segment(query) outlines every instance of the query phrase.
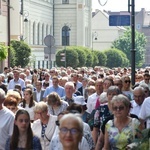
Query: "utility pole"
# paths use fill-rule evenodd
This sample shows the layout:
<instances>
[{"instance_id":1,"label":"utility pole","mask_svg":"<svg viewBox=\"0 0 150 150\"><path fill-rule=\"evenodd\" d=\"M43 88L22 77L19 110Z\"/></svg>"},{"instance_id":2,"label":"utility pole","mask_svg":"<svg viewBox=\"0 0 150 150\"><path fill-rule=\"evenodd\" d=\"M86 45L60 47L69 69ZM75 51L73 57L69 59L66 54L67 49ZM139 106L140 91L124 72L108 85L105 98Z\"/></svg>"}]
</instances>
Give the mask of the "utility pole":
<instances>
[{"instance_id":1,"label":"utility pole","mask_svg":"<svg viewBox=\"0 0 150 150\"><path fill-rule=\"evenodd\" d=\"M132 70L131 75L132 79L131 77L132 87L135 83L135 54L136 50L135 49L135 0L132 0L132 3L130 4L130 0L128 0L128 10L130 13L130 7L131 5L131 44L132 42L131 51L131 68Z\"/></svg>"},{"instance_id":2,"label":"utility pole","mask_svg":"<svg viewBox=\"0 0 150 150\"><path fill-rule=\"evenodd\" d=\"M10 67L10 0L7 0L7 29L8 43L8 67Z\"/></svg>"}]
</instances>

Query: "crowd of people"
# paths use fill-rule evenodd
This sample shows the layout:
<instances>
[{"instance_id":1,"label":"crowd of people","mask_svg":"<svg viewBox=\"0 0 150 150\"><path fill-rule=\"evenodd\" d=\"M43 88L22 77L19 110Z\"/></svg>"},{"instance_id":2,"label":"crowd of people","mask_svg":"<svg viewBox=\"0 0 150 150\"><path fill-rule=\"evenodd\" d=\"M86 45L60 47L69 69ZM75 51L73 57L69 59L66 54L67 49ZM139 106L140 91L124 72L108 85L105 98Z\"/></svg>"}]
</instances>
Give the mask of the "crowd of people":
<instances>
[{"instance_id":1,"label":"crowd of people","mask_svg":"<svg viewBox=\"0 0 150 150\"><path fill-rule=\"evenodd\" d=\"M93 68L84 67L75 69L70 67L65 68L63 67L59 68L43 69L22 68L20 67L9 68L5 67L3 73L0 74L0 150L52 150L116 150L120 149L125 150L135 139L139 139L140 137L138 130L142 130L150 127L150 73L149 75L150 68L142 68L136 70L135 79L135 85L131 85L131 68L123 68L119 67L110 69L97 66Z\"/></svg>"}]
</instances>

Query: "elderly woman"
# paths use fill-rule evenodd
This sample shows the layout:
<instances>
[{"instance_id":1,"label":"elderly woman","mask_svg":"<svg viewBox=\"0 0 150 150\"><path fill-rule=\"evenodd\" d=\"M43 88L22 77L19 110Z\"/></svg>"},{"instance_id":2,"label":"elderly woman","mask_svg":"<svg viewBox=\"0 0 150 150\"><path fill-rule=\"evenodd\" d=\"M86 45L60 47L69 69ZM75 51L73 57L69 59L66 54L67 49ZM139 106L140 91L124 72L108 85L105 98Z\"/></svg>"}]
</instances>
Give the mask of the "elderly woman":
<instances>
[{"instance_id":1,"label":"elderly woman","mask_svg":"<svg viewBox=\"0 0 150 150\"><path fill-rule=\"evenodd\" d=\"M38 103L37 103L34 109L35 115L37 120L33 122L32 127L32 128L34 135L36 135L40 140L42 147L43 150L47 150L49 146L49 144L54 133L56 126L55 121L56 123L57 117L58 116L48 115L48 107L46 103L42 101Z\"/></svg>"},{"instance_id":2,"label":"elderly woman","mask_svg":"<svg viewBox=\"0 0 150 150\"><path fill-rule=\"evenodd\" d=\"M131 104L128 98L125 96L121 94L118 95L113 97L112 101L111 99L112 111L114 115L114 119L107 122L105 129L105 137L104 146L104 150L115 149L126 149L127 145L130 144L135 137L136 133L136 131L138 128L140 123L139 123L138 119L129 117L129 113L131 106Z\"/></svg>"},{"instance_id":3,"label":"elderly woman","mask_svg":"<svg viewBox=\"0 0 150 150\"><path fill-rule=\"evenodd\" d=\"M52 93L48 95L47 99L48 109L49 114L56 115L57 115L63 111L67 109L66 108L70 105L65 101L61 100L60 96L55 92L52 92Z\"/></svg>"},{"instance_id":4,"label":"elderly woman","mask_svg":"<svg viewBox=\"0 0 150 150\"><path fill-rule=\"evenodd\" d=\"M78 146L82 139L83 133L83 124L82 119L78 116L74 114L67 114L63 116L60 120L60 124L59 128L60 132L59 133L59 137L63 147L63 150L79 150ZM84 147L85 150L86 148L86 150L89 148Z\"/></svg>"}]
</instances>

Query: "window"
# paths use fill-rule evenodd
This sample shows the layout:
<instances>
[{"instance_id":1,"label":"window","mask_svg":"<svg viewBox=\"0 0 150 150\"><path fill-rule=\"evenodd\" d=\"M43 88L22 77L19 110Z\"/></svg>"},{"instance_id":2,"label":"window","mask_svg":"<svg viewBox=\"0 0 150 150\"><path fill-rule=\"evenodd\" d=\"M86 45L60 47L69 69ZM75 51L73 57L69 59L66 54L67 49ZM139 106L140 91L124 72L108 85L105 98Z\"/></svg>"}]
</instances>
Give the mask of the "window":
<instances>
[{"instance_id":1,"label":"window","mask_svg":"<svg viewBox=\"0 0 150 150\"><path fill-rule=\"evenodd\" d=\"M68 26L64 26L62 29L62 46L69 46L69 44L70 32L69 34L70 28Z\"/></svg>"},{"instance_id":2,"label":"window","mask_svg":"<svg viewBox=\"0 0 150 150\"><path fill-rule=\"evenodd\" d=\"M69 0L62 0L62 4L69 4Z\"/></svg>"}]
</instances>

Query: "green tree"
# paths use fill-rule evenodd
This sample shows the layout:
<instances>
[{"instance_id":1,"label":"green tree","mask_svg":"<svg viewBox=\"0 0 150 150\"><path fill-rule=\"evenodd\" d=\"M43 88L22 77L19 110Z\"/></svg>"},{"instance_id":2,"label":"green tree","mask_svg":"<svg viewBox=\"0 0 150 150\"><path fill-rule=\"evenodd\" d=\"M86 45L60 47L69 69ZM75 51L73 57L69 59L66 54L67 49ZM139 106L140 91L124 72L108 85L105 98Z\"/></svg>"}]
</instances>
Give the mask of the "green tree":
<instances>
[{"instance_id":1,"label":"green tree","mask_svg":"<svg viewBox=\"0 0 150 150\"><path fill-rule=\"evenodd\" d=\"M10 66L13 67L16 65L16 52L13 47L10 47Z\"/></svg>"},{"instance_id":2,"label":"green tree","mask_svg":"<svg viewBox=\"0 0 150 150\"><path fill-rule=\"evenodd\" d=\"M65 67L65 59L63 59L63 62L62 59L64 57L65 57L65 56L61 56L63 55L62 54L64 55L65 53L66 50L66 65L67 68L69 66L75 68L78 66L79 62L78 57L78 53L77 52L73 50L68 47L65 49L67 50L62 49L64 50L59 50L56 54L56 63L58 67L62 67L61 66Z\"/></svg>"},{"instance_id":3,"label":"green tree","mask_svg":"<svg viewBox=\"0 0 150 150\"><path fill-rule=\"evenodd\" d=\"M27 66L30 60L29 57L31 54L31 48L23 41L18 41L12 40L11 43L11 47L15 50L15 54L16 58L15 65L17 66L21 65L23 67Z\"/></svg>"},{"instance_id":4,"label":"green tree","mask_svg":"<svg viewBox=\"0 0 150 150\"><path fill-rule=\"evenodd\" d=\"M8 53L7 52L7 47L5 45L1 44L0 45L0 61L1 61L7 58Z\"/></svg>"},{"instance_id":5,"label":"green tree","mask_svg":"<svg viewBox=\"0 0 150 150\"><path fill-rule=\"evenodd\" d=\"M103 51L94 50L93 52L94 52L98 59L98 61L97 65L100 66L106 66L107 58L107 57Z\"/></svg>"},{"instance_id":6,"label":"green tree","mask_svg":"<svg viewBox=\"0 0 150 150\"><path fill-rule=\"evenodd\" d=\"M83 49L83 47L75 46L71 46L70 48L78 53L78 59L79 63L77 67L81 67L85 66L86 60L86 55Z\"/></svg>"},{"instance_id":7,"label":"green tree","mask_svg":"<svg viewBox=\"0 0 150 150\"><path fill-rule=\"evenodd\" d=\"M128 60L125 56L127 55L123 54L124 53L120 50L116 49L107 49L109 50L104 50L104 52L107 57L107 61L106 66L110 68L115 67L119 67L117 66L124 67L126 65L127 66L128 65L128 61L126 60Z\"/></svg>"},{"instance_id":8,"label":"green tree","mask_svg":"<svg viewBox=\"0 0 150 150\"><path fill-rule=\"evenodd\" d=\"M119 39L115 40L112 45L114 45L111 47L116 48L122 50L126 55L127 57L130 61L131 64L131 43L132 45L131 40L131 28L127 28L127 29L122 36L119 37ZM142 33L137 32L139 31L135 31L135 48L136 52L135 56L136 62L135 62L137 66L138 67L139 67L143 64L144 60L145 48L147 40L146 39L145 35Z\"/></svg>"}]
</instances>

